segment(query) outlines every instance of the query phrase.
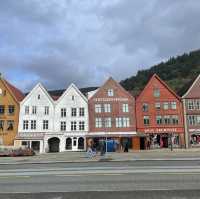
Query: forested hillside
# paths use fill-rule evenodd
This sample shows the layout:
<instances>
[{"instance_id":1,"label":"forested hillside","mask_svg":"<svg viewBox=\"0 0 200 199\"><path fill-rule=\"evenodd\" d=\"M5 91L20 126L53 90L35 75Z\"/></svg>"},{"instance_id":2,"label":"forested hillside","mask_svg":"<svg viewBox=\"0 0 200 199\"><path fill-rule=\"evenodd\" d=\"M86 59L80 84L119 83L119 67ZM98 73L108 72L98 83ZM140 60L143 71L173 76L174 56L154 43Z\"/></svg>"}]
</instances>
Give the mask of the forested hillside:
<instances>
[{"instance_id":1,"label":"forested hillside","mask_svg":"<svg viewBox=\"0 0 200 199\"><path fill-rule=\"evenodd\" d=\"M170 87L180 95L182 95L197 76L200 72L200 50L196 50L198 51L193 51L187 54L184 54L180 56L170 58L167 62L161 62L160 64L153 66L149 69L137 71L139 72L136 75L121 81L121 85L125 88L133 93L133 95L137 95L144 87L148 81L151 76L155 73L161 77Z\"/></svg>"}]
</instances>

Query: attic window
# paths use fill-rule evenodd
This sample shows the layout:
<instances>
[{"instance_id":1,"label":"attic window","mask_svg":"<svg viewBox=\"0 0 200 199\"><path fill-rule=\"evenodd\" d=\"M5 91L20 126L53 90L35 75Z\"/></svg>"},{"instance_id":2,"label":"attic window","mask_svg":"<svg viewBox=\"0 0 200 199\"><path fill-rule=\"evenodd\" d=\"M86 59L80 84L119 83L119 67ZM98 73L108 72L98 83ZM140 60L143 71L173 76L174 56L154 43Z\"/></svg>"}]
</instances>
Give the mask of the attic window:
<instances>
[{"instance_id":1,"label":"attic window","mask_svg":"<svg viewBox=\"0 0 200 199\"><path fill-rule=\"evenodd\" d=\"M38 96L38 101L40 98L40 93Z\"/></svg>"},{"instance_id":2,"label":"attic window","mask_svg":"<svg viewBox=\"0 0 200 199\"><path fill-rule=\"evenodd\" d=\"M154 97L160 97L160 89L159 88L155 88L153 92Z\"/></svg>"},{"instance_id":3,"label":"attic window","mask_svg":"<svg viewBox=\"0 0 200 199\"><path fill-rule=\"evenodd\" d=\"M73 102L75 98L72 94L72 100Z\"/></svg>"},{"instance_id":4,"label":"attic window","mask_svg":"<svg viewBox=\"0 0 200 199\"><path fill-rule=\"evenodd\" d=\"M2 89L0 89L0 95L4 94L3 93Z\"/></svg>"},{"instance_id":5,"label":"attic window","mask_svg":"<svg viewBox=\"0 0 200 199\"><path fill-rule=\"evenodd\" d=\"M108 89L107 93L109 97L110 96L114 96L114 92L113 89Z\"/></svg>"}]
</instances>

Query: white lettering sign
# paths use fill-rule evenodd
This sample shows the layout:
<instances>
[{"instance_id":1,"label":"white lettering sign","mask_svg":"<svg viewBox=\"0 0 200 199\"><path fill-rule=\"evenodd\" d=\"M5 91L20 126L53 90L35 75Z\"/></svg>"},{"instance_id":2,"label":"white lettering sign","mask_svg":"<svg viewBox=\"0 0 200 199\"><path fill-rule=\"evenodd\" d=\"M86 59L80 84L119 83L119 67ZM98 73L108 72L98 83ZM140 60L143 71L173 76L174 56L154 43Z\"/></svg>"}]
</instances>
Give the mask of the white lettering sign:
<instances>
[{"instance_id":1,"label":"white lettering sign","mask_svg":"<svg viewBox=\"0 0 200 199\"><path fill-rule=\"evenodd\" d=\"M106 102L110 101L114 102L121 101L128 101L128 98L94 98L93 100L96 102Z\"/></svg>"},{"instance_id":2,"label":"white lettering sign","mask_svg":"<svg viewBox=\"0 0 200 199\"><path fill-rule=\"evenodd\" d=\"M177 132L177 129L175 128L157 128L153 129L145 129L144 132L147 133L166 133Z\"/></svg>"}]
</instances>

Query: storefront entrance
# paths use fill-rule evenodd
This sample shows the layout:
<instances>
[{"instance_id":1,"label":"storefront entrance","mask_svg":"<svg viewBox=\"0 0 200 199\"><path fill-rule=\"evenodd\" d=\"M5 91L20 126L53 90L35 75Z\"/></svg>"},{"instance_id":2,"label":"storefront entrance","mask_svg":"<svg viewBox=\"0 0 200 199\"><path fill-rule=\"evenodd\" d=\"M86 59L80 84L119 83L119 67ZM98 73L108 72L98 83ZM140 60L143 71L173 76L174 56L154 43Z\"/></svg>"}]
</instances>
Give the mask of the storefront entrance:
<instances>
[{"instance_id":1,"label":"storefront entrance","mask_svg":"<svg viewBox=\"0 0 200 199\"><path fill-rule=\"evenodd\" d=\"M84 138L82 137L76 138L78 137L68 137L66 140L66 148L65 146L66 150L76 151L79 150L84 150L84 146L85 146L84 142Z\"/></svg>"},{"instance_id":2,"label":"storefront entrance","mask_svg":"<svg viewBox=\"0 0 200 199\"><path fill-rule=\"evenodd\" d=\"M170 148L172 143L173 148L176 148L180 147L180 136L178 134L164 133L162 134L151 134L149 135L150 143L150 149L163 148Z\"/></svg>"},{"instance_id":3,"label":"storefront entrance","mask_svg":"<svg viewBox=\"0 0 200 199\"><path fill-rule=\"evenodd\" d=\"M52 137L54 138L50 138L48 141L49 148L49 152L59 152L60 139L56 137Z\"/></svg>"}]
</instances>

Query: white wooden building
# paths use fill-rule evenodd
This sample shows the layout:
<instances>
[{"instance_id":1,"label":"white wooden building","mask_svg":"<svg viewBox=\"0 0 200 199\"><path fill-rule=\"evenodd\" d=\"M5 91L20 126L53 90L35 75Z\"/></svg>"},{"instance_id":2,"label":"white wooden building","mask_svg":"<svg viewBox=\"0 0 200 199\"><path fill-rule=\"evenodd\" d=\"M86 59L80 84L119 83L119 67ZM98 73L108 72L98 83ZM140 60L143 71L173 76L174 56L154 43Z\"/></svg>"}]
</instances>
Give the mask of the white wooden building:
<instances>
[{"instance_id":1,"label":"white wooden building","mask_svg":"<svg viewBox=\"0 0 200 199\"><path fill-rule=\"evenodd\" d=\"M18 134L15 140L15 146L24 146L32 148L32 149L41 153L50 152L73 151L81 151L85 150L86 146L86 141L85 137L88 132L88 104L87 99L74 84L71 84L61 96L56 100L52 98L42 84L38 83L32 90L23 100L20 105L20 110L19 121Z\"/></svg>"}]
</instances>

